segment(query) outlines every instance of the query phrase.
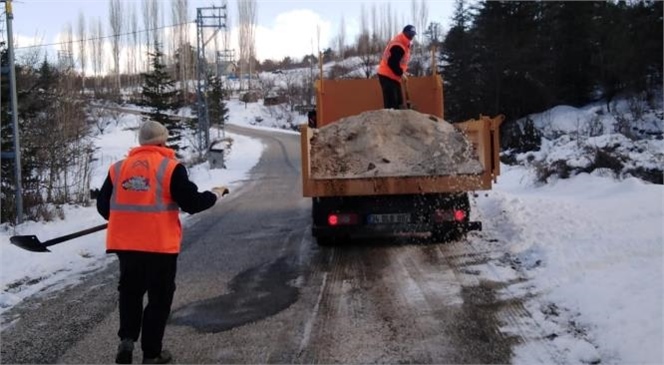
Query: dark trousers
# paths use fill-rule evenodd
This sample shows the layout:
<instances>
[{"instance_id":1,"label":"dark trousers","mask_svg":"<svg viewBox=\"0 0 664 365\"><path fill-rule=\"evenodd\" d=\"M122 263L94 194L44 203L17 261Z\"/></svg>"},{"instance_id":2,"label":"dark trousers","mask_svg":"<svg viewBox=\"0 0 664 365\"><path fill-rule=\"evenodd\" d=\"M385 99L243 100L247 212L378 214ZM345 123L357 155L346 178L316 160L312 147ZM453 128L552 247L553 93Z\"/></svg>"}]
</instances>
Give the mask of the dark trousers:
<instances>
[{"instance_id":1,"label":"dark trousers","mask_svg":"<svg viewBox=\"0 0 664 365\"><path fill-rule=\"evenodd\" d=\"M118 333L119 339L130 339L137 341L142 329L141 344L144 358L153 358L159 356L162 350L162 342L167 321L170 314L171 306L175 290L175 281L177 266L177 254L166 254L135 252L117 252L120 264L119 297L120 327ZM143 309L143 298L146 292L148 296L147 306Z\"/></svg>"},{"instance_id":2,"label":"dark trousers","mask_svg":"<svg viewBox=\"0 0 664 365\"><path fill-rule=\"evenodd\" d=\"M401 109L404 103L401 88L401 83L390 78L379 74L378 77L382 91L384 104L384 108L389 109Z\"/></svg>"}]
</instances>

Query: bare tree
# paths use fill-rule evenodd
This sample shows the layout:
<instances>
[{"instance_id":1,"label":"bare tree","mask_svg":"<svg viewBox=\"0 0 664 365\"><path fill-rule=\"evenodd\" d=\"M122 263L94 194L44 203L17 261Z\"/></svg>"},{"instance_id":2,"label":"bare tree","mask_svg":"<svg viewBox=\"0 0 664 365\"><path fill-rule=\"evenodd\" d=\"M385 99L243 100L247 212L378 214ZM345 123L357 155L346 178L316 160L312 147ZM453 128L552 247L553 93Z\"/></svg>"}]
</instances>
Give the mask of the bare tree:
<instances>
[{"instance_id":1,"label":"bare tree","mask_svg":"<svg viewBox=\"0 0 664 365\"><path fill-rule=\"evenodd\" d=\"M390 3L382 3L380 11L380 37L384 44L391 39L395 35L396 25L396 14L394 14Z\"/></svg>"},{"instance_id":2,"label":"bare tree","mask_svg":"<svg viewBox=\"0 0 664 365\"><path fill-rule=\"evenodd\" d=\"M441 24L437 22L432 22L428 24L428 25L424 35L427 39L426 41L429 48L434 47L438 47L442 41L443 35L443 28Z\"/></svg>"},{"instance_id":3,"label":"bare tree","mask_svg":"<svg viewBox=\"0 0 664 365\"><path fill-rule=\"evenodd\" d=\"M130 22L131 42L129 60L130 58L130 67L129 71L135 81L137 79L133 76L138 74L137 50L139 46L140 41L138 33L138 19L137 8L135 3L133 3L130 12L129 16Z\"/></svg>"},{"instance_id":4,"label":"bare tree","mask_svg":"<svg viewBox=\"0 0 664 365\"><path fill-rule=\"evenodd\" d=\"M417 24L417 30L420 31L424 31L424 28L427 26L428 22L428 17L429 13L428 4L426 0L421 0L419 11L419 14Z\"/></svg>"},{"instance_id":5,"label":"bare tree","mask_svg":"<svg viewBox=\"0 0 664 365\"><path fill-rule=\"evenodd\" d=\"M390 39L394 34L395 23L391 5L391 3L387 3L386 6L386 13L385 15L387 19L386 26L387 24L387 34L388 34L387 38Z\"/></svg>"},{"instance_id":6,"label":"bare tree","mask_svg":"<svg viewBox=\"0 0 664 365\"><path fill-rule=\"evenodd\" d=\"M337 45L339 58L343 60L345 52L346 36L346 30L345 17L342 15L340 22L338 38L337 39L338 44Z\"/></svg>"},{"instance_id":7,"label":"bare tree","mask_svg":"<svg viewBox=\"0 0 664 365\"><path fill-rule=\"evenodd\" d=\"M62 34L63 34L62 47L58 53L58 59L59 67L63 70L69 71L73 66L73 32L71 23L67 22L64 27Z\"/></svg>"},{"instance_id":8,"label":"bare tree","mask_svg":"<svg viewBox=\"0 0 664 365\"><path fill-rule=\"evenodd\" d=\"M360 19L360 34L367 33L368 33L368 19L366 11L365 6L364 4L361 4Z\"/></svg>"},{"instance_id":9,"label":"bare tree","mask_svg":"<svg viewBox=\"0 0 664 365\"><path fill-rule=\"evenodd\" d=\"M85 91L85 87L86 71L88 55L87 50L87 42L86 37L87 37L85 16L81 10L78 17L78 33L79 59L79 63L81 67L82 85L82 93L86 92Z\"/></svg>"},{"instance_id":10,"label":"bare tree","mask_svg":"<svg viewBox=\"0 0 664 365\"><path fill-rule=\"evenodd\" d=\"M91 57L92 67L95 77L95 92L98 92L99 80L100 74L103 68L103 40L102 38L104 34L103 31L102 19L98 18L94 20L89 24L91 37L90 39L91 47Z\"/></svg>"},{"instance_id":11,"label":"bare tree","mask_svg":"<svg viewBox=\"0 0 664 365\"><path fill-rule=\"evenodd\" d=\"M116 91L119 95L121 89L120 70L121 35L123 27L123 19L124 17L122 4L120 0L109 0L109 18L111 34L113 39L112 44L112 53L114 65L114 71L116 78Z\"/></svg>"},{"instance_id":12,"label":"bare tree","mask_svg":"<svg viewBox=\"0 0 664 365\"><path fill-rule=\"evenodd\" d=\"M160 43L160 31L159 29L161 24L160 3L158 0L151 0L150 9L151 7L150 16L150 27L152 28L153 40L154 44Z\"/></svg>"},{"instance_id":13,"label":"bare tree","mask_svg":"<svg viewBox=\"0 0 664 365\"><path fill-rule=\"evenodd\" d=\"M143 26L145 30L145 40L146 50L144 53L141 46L139 49L140 55L140 59L145 59L144 67L143 69L146 73L149 69L149 57L146 57L148 52L150 52L151 38L151 22L152 0L142 0L142 14Z\"/></svg>"},{"instance_id":14,"label":"bare tree","mask_svg":"<svg viewBox=\"0 0 664 365\"><path fill-rule=\"evenodd\" d=\"M249 75L250 89L251 87L251 82L254 71L256 66L255 63L256 59L255 40L255 30L257 22L257 5L256 0L249 0L250 5L249 8L249 46Z\"/></svg>"},{"instance_id":15,"label":"bare tree","mask_svg":"<svg viewBox=\"0 0 664 365\"><path fill-rule=\"evenodd\" d=\"M422 38L424 35L428 20L428 8L427 3L423 0L418 1L416 0L411 0L411 17L413 20L413 24L421 35L413 41L414 45L414 55L417 56L412 58L413 62L413 66L410 71L416 75L421 75L424 71L426 62L425 60L426 56L425 54L426 50L423 46L426 41Z\"/></svg>"},{"instance_id":16,"label":"bare tree","mask_svg":"<svg viewBox=\"0 0 664 365\"><path fill-rule=\"evenodd\" d=\"M376 3L373 3L371 9L371 45L373 49L378 49L380 52L380 48L384 40L380 38L379 25L377 10Z\"/></svg>"},{"instance_id":17,"label":"bare tree","mask_svg":"<svg viewBox=\"0 0 664 365\"><path fill-rule=\"evenodd\" d=\"M357 49L361 62L364 75L366 78L370 78L373 74L376 65L378 60L378 51L373 46L370 32L368 26L368 19L364 4L362 4L360 18L360 33L357 40Z\"/></svg>"},{"instance_id":18,"label":"bare tree","mask_svg":"<svg viewBox=\"0 0 664 365\"><path fill-rule=\"evenodd\" d=\"M189 77L192 66L190 63L189 50L189 41L188 26L187 22L188 18L188 0L171 0L172 22L177 25L174 29L175 34L172 38L174 52L179 53L177 75L177 77L180 81L183 92L181 94L184 100L189 91L189 86L187 81Z\"/></svg>"},{"instance_id":19,"label":"bare tree","mask_svg":"<svg viewBox=\"0 0 664 365\"><path fill-rule=\"evenodd\" d=\"M418 31L422 31L421 30L418 26L417 22L417 18L419 13L419 7L418 0L411 0L411 15L412 23L416 28Z\"/></svg>"},{"instance_id":20,"label":"bare tree","mask_svg":"<svg viewBox=\"0 0 664 365\"><path fill-rule=\"evenodd\" d=\"M254 65L253 64L255 57L255 40L256 12L256 0L240 0L238 3L239 33L240 61L240 88L242 88L242 76L248 72L250 81L252 75ZM248 84L248 88L252 87L250 82Z\"/></svg>"}]
</instances>

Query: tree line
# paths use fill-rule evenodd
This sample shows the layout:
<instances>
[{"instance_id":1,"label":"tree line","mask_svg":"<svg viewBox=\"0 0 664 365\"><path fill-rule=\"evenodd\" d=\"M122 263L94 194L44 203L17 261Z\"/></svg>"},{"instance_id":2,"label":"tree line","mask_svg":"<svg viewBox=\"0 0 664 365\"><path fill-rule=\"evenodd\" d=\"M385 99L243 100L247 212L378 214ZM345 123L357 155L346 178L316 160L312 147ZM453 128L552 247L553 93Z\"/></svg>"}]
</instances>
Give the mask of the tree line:
<instances>
[{"instance_id":1,"label":"tree line","mask_svg":"<svg viewBox=\"0 0 664 365\"><path fill-rule=\"evenodd\" d=\"M554 1L482 1L470 7L465 0L457 0L452 25L445 37L440 51L441 71L444 79L446 120L459 121L485 114L505 114L509 121L562 104L576 106L599 100L606 100L609 111L612 100L622 93L630 94L643 93L646 99L653 97L651 91L661 86L663 64L662 1L601 1L594 2Z\"/></svg>"},{"instance_id":2,"label":"tree line","mask_svg":"<svg viewBox=\"0 0 664 365\"><path fill-rule=\"evenodd\" d=\"M24 212L27 220L50 220L58 216L62 218L64 213L60 207L64 204L90 204L91 167L96 151L92 137L95 133L103 133L110 123L119 123L120 114L112 105L106 108L104 99L99 99L93 104L81 96L82 78L71 68L44 60L40 62L29 64L18 62L16 66L18 111ZM196 120L176 117L172 114L187 104L181 102L187 90L176 83L166 69L159 42L155 42L153 51L149 53L151 68L140 75L141 83L136 103L150 108L143 115L143 120L153 120L163 123L169 130L168 146L174 149L179 157L186 146L182 141L185 132L195 130ZM0 207L0 223L15 221L15 198L16 186L13 159L3 158L0 164ZM221 79L211 71L207 76L207 90L211 127L222 128L228 118L228 112L224 100L227 96ZM9 86L7 75L3 74L1 87L0 140L3 152L13 151L13 134L10 109ZM3 66L7 64L8 54L5 44L0 42L0 59ZM117 80L114 74L107 81L114 85ZM203 147L193 144L195 152Z\"/></svg>"}]
</instances>

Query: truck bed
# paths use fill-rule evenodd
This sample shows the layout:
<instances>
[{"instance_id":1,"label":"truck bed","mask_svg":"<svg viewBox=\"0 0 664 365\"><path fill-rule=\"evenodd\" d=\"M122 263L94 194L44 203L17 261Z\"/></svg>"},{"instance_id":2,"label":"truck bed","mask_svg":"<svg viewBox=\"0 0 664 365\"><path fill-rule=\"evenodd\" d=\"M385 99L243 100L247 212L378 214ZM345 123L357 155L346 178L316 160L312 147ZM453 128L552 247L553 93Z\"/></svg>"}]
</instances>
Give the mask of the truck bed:
<instances>
[{"instance_id":1,"label":"truck bed","mask_svg":"<svg viewBox=\"0 0 664 365\"><path fill-rule=\"evenodd\" d=\"M463 192L481 190L490 190L493 183L499 174L499 127L503 120L503 115L492 118L480 115L480 118L453 125L464 132L476 151L483 170L482 174L464 175L420 176L386 176L366 178L315 179L311 177L310 142L314 131L306 125L301 126L302 185L303 197L357 196L408 194L447 193Z\"/></svg>"}]
</instances>

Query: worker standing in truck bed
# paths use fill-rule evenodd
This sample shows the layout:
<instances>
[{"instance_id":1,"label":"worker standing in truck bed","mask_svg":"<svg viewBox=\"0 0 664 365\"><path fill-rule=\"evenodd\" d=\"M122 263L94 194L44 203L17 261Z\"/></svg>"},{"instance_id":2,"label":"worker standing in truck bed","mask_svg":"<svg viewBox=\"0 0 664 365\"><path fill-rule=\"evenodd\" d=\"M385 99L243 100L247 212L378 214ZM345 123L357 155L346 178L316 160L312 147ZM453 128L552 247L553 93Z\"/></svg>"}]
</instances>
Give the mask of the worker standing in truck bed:
<instances>
[{"instance_id":1,"label":"worker standing in truck bed","mask_svg":"<svg viewBox=\"0 0 664 365\"><path fill-rule=\"evenodd\" d=\"M398 109L402 107L404 103L402 95L401 84L402 80L408 78L406 73L410 56L411 41L417 33L413 25L408 25L389 42L382 56L377 72L383 96L384 108L391 109Z\"/></svg>"}]
</instances>

